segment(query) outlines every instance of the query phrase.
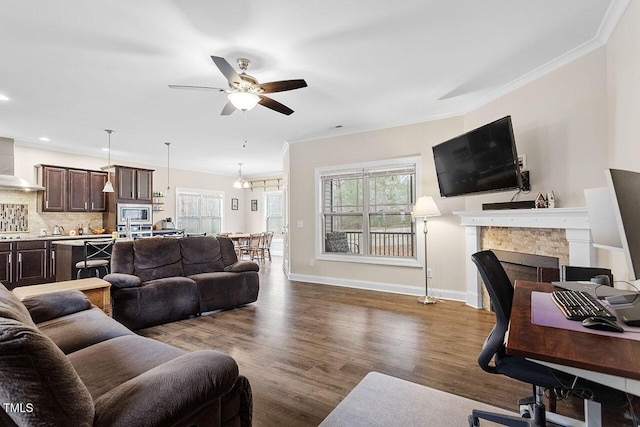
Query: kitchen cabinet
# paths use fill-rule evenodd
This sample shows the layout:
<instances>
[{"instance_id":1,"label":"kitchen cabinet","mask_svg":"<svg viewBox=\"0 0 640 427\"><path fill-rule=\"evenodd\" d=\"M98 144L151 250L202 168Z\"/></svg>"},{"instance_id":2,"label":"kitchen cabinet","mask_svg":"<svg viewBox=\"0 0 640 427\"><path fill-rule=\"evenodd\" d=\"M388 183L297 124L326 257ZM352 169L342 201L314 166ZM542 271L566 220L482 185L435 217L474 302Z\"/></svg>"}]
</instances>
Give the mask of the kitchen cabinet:
<instances>
[{"instance_id":1,"label":"kitchen cabinet","mask_svg":"<svg viewBox=\"0 0 640 427\"><path fill-rule=\"evenodd\" d=\"M38 169L38 179L40 184L45 188L44 192L38 194L41 201L41 210L44 212L64 212L66 208L66 182L67 172L66 168L51 166L40 166Z\"/></svg>"},{"instance_id":2,"label":"kitchen cabinet","mask_svg":"<svg viewBox=\"0 0 640 427\"><path fill-rule=\"evenodd\" d=\"M120 166L116 166L115 173L116 177L117 191L116 197L117 201L128 202L146 202L151 203L152 199L152 178L153 170L135 168Z\"/></svg>"},{"instance_id":3,"label":"kitchen cabinet","mask_svg":"<svg viewBox=\"0 0 640 427\"><path fill-rule=\"evenodd\" d=\"M15 242L15 263L14 276L15 280L13 282L14 287L19 286L43 283L48 280L47 270L48 260L47 241L43 240L23 241Z\"/></svg>"},{"instance_id":4,"label":"kitchen cabinet","mask_svg":"<svg viewBox=\"0 0 640 427\"><path fill-rule=\"evenodd\" d=\"M44 212L107 212L107 197L102 191L107 178L106 172L88 170L45 165L37 165L39 183L46 188L38 197L42 199L40 208Z\"/></svg>"},{"instance_id":5,"label":"kitchen cabinet","mask_svg":"<svg viewBox=\"0 0 640 427\"><path fill-rule=\"evenodd\" d=\"M68 196L68 211L73 212L84 212L88 210L89 196L89 173L85 170L68 169L67 173L67 177L69 185Z\"/></svg>"},{"instance_id":6,"label":"kitchen cabinet","mask_svg":"<svg viewBox=\"0 0 640 427\"><path fill-rule=\"evenodd\" d=\"M89 184L90 188L89 205L89 211L94 212L107 212L107 194L102 191L109 175L105 172L89 171Z\"/></svg>"},{"instance_id":7,"label":"kitchen cabinet","mask_svg":"<svg viewBox=\"0 0 640 427\"><path fill-rule=\"evenodd\" d=\"M13 248L11 243L0 243L0 282L8 286L9 289L11 289L10 285L13 279L12 258L12 252Z\"/></svg>"}]
</instances>

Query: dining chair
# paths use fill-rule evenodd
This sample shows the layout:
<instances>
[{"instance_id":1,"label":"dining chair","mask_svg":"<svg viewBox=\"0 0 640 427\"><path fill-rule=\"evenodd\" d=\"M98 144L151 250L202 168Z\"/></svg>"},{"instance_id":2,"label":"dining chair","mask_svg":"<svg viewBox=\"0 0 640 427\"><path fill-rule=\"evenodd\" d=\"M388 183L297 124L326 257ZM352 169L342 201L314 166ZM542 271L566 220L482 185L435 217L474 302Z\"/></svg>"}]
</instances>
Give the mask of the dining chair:
<instances>
[{"instance_id":1,"label":"dining chair","mask_svg":"<svg viewBox=\"0 0 640 427\"><path fill-rule=\"evenodd\" d=\"M268 256L269 261L273 261L272 260L270 249L274 233L272 231L263 233L263 239L261 247L261 251L264 260Z\"/></svg>"},{"instance_id":2,"label":"dining chair","mask_svg":"<svg viewBox=\"0 0 640 427\"><path fill-rule=\"evenodd\" d=\"M249 249L248 249L251 260L258 259L258 261L264 260L264 253L262 245L263 245L263 233L251 233L249 240Z\"/></svg>"},{"instance_id":3,"label":"dining chair","mask_svg":"<svg viewBox=\"0 0 640 427\"><path fill-rule=\"evenodd\" d=\"M109 274L110 268L111 252L115 241L113 238L108 240L101 240L97 241L93 240L84 240L84 256L83 260L79 261L75 264L76 271L76 279L80 279L81 275L86 271L90 272L95 270L95 276L100 277L101 270L103 270L105 275Z\"/></svg>"}]
</instances>

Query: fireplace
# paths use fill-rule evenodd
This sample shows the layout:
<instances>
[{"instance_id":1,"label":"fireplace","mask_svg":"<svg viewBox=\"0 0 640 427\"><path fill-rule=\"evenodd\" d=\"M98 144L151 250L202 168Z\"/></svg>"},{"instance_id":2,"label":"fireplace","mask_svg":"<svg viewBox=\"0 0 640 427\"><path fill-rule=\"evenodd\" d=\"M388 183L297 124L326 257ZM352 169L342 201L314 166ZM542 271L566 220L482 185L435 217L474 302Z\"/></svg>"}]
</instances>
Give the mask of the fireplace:
<instances>
[{"instance_id":1,"label":"fireplace","mask_svg":"<svg viewBox=\"0 0 640 427\"><path fill-rule=\"evenodd\" d=\"M514 272L509 273L511 280L538 280L538 270L547 271L554 270L560 265L595 266L595 250L592 245L587 213L585 208L555 208L553 209L522 209L499 211L474 211L453 212L461 218L461 225L465 226L466 253L467 304L476 308L489 307L483 296L483 286L475 266L471 260L471 255L477 251L486 249L519 252L539 256L555 258L549 269L545 260L542 266L536 264L540 260L526 261L516 261L513 266L506 265L507 269L514 268ZM544 281L558 280L549 277Z\"/></svg>"},{"instance_id":2,"label":"fireplace","mask_svg":"<svg viewBox=\"0 0 640 427\"><path fill-rule=\"evenodd\" d=\"M559 269L559 260L557 257L518 252L507 251L494 249L493 251L502 265L512 283L518 280L537 281L540 276L539 271L543 269Z\"/></svg>"}]
</instances>

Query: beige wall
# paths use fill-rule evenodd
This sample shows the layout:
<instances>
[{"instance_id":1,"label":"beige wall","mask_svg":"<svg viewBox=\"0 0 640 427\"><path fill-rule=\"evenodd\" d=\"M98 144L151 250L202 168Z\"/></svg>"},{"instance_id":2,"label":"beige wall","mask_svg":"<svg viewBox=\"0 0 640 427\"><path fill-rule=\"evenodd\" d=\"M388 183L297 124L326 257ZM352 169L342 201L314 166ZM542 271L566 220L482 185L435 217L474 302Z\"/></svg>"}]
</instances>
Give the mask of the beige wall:
<instances>
[{"instance_id":1,"label":"beige wall","mask_svg":"<svg viewBox=\"0 0 640 427\"><path fill-rule=\"evenodd\" d=\"M619 23L607 44L608 131L609 149L609 167L636 171L640 171L640 104L640 2L634 1L629 6L625 14ZM607 265L612 266L614 270L614 276L618 279L627 279L627 271L623 256L619 253L606 253L609 257Z\"/></svg>"},{"instance_id":2,"label":"beige wall","mask_svg":"<svg viewBox=\"0 0 640 427\"><path fill-rule=\"evenodd\" d=\"M533 200L538 192L546 193L554 190L557 207L568 207L585 206L583 189L603 185L605 181L604 169L608 166L607 127L606 48L600 48L555 71L540 78L480 108L465 115L465 129L469 130L506 115L511 114L518 153L526 155L527 167L531 172L532 194L522 196L521 200ZM481 210L482 202L493 201L507 201L513 193L497 193L490 196L480 196L466 197L466 210Z\"/></svg>"},{"instance_id":3,"label":"beige wall","mask_svg":"<svg viewBox=\"0 0 640 427\"><path fill-rule=\"evenodd\" d=\"M600 48L485 105L459 117L363 133L292 144L290 150L291 234L291 276L295 279L383 289L396 285L415 288L418 295L424 286L422 271L416 268L381 266L341 262L314 261L315 222L317 214L314 209L314 168L420 154L423 162L422 193L437 196L438 192L433 165L431 146L506 115L512 116L518 152L526 155L527 169L531 171L532 193L521 196L521 200L532 200L538 192L554 191L559 207L584 206L583 188L605 185L604 171L610 164L633 169L640 150L638 142L640 83L638 42L640 23L638 5L633 3L609 46ZM429 222L429 267L433 269L433 279L429 285L442 295L456 297L456 293L465 291L464 253L465 235L457 217L451 214L457 210L480 210L484 202L508 202L515 192L503 192L490 194L435 200L444 215ZM609 264L608 254L602 254L600 263ZM304 228L295 226L302 219ZM619 114L624 109L624 118Z\"/></svg>"},{"instance_id":4,"label":"beige wall","mask_svg":"<svg viewBox=\"0 0 640 427\"><path fill-rule=\"evenodd\" d=\"M419 268L378 265L316 260L315 243L318 219L315 210L316 201L315 168L419 155L422 159L421 193L435 196L439 194L435 177L431 147L437 143L464 132L462 117L457 117L411 125L307 142L291 144L289 151L290 231L290 271L293 279L313 281L325 281L337 284L392 290L420 294L424 288L423 272ZM429 286L453 292L461 292L465 289L464 272L459 266L464 264L464 231L458 226L459 220L450 215L451 211L465 208L463 199L439 200L439 206L444 216L430 221L429 232L429 265L433 270L433 278Z\"/></svg>"}]
</instances>

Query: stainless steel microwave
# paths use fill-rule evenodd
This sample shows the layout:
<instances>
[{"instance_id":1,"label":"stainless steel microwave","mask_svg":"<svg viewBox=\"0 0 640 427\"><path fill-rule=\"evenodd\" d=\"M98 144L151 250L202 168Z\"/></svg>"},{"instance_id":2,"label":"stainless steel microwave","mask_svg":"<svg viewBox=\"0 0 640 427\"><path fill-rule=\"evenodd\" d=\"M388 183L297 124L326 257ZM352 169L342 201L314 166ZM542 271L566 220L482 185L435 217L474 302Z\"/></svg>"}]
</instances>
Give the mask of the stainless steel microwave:
<instances>
[{"instance_id":1,"label":"stainless steel microwave","mask_svg":"<svg viewBox=\"0 0 640 427\"><path fill-rule=\"evenodd\" d=\"M152 204L117 204L117 225L126 225L128 220L133 225L144 225L152 223Z\"/></svg>"}]
</instances>

